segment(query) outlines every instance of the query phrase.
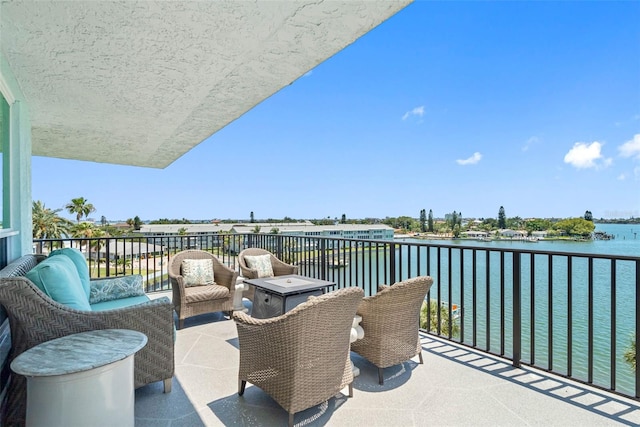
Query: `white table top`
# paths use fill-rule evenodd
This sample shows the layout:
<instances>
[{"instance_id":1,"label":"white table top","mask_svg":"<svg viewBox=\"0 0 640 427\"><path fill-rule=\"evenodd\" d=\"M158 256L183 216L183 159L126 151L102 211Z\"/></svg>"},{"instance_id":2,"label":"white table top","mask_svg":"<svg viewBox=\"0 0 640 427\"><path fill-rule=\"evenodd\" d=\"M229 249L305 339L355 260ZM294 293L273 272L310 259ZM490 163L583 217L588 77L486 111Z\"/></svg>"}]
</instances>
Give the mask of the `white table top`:
<instances>
[{"instance_id":1,"label":"white table top","mask_svg":"<svg viewBox=\"0 0 640 427\"><path fill-rule=\"evenodd\" d=\"M66 336L42 343L24 352L15 358L11 364L11 369L18 374L28 376L54 376L86 371L124 359L142 349L147 344L147 336L137 331L122 329L106 329L85 332Z\"/></svg>"}]
</instances>

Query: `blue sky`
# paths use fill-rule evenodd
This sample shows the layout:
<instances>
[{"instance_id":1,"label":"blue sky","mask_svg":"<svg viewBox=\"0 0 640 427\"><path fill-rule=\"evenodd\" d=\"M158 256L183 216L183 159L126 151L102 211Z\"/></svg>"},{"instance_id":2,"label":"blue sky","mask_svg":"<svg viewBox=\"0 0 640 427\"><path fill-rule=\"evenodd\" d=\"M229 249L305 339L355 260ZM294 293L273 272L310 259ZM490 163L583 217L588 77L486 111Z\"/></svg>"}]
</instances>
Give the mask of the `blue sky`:
<instances>
[{"instance_id":1,"label":"blue sky","mask_svg":"<svg viewBox=\"0 0 640 427\"><path fill-rule=\"evenodd\" d=\"M61 208L74 197L84 197L98 209L92 217L118 221L129 218L248 219L252 210L257 218L346 218L417 216L422 208L440 218L454 210L466 217L496 217L502 205L508 217L576 217L590 209L595 218L640 217L640 2L586 1L562 2L415 2L414 3L221 130L163 170L37 157L33 159L33 199L43 201L48 208Z\"/></svg>"}]
</instances>

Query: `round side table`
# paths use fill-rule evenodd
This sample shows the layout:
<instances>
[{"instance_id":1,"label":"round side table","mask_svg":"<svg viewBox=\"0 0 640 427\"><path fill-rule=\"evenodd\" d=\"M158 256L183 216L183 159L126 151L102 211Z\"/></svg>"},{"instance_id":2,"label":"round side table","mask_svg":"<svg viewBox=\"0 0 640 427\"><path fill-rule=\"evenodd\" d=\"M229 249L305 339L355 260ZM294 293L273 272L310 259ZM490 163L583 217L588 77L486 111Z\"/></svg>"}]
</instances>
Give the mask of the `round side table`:
<instances>
[{"instance_id":1,"label":"round side table","mask_svg":"<svg viewBox=\"0 0 640 427\"><path fill-rule=\"evenodd\" d=\"M134 408L134 354L146 345L147 337L140 332L121 329L104 329L74 334L42 343L24 352L15 358L11 364L11 369L16 373L27 377L27 404L26 423L28 427L51 426L99 426L103 425L134 426L135 421Z\"/></svg>"}]
</instances>

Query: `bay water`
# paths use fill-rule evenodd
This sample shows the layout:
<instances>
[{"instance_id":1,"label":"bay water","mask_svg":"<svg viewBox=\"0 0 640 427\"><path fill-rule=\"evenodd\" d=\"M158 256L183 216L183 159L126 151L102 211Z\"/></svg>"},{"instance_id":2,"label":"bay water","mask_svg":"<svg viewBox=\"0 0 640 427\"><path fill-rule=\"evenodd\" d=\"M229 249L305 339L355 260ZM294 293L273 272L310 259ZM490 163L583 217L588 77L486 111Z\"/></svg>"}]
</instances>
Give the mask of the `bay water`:
<instances>
[{"instance_id":1,"label":"bay water","mask_svg":"<svg viewBox=\"0 0 640 427\"><path fill-rule=\"evenodd\" d=\"M640 224L596 224L596 231L603 231L615 237L610 240L573 241L563 240L540 240L536 242L509 240L478 241L469 239L451 240L396 239L408 244L395 252L402 266L401 278L427 273L435 279L429 298L453 303L462 308L463 343L472 344L475 324L475 344L494 353L512 356L512 273L513 253L500 254L501 250L545 251L592 255L596 258L535 255L526 254L521 257L522 345L522 361L582 380L588 381L589 324L593 332L593 383L608 388L613 385L620 392L633 395L635 386L634 373L622 357L635 334L636 304L636 260L613 262L599 255L640 257ZM381 253L362 251L360 255L352 253L349 262L364 265L389 262ZM411 244L447 245L477 248L475 260L473 250L419 248ZM589 262L592 262L592 317L589 323ZM376 283L376 272L363 268L361 281ZM531 278L531 260L534 264L533 286ZM461 256L463 267L463 281L460 276ZM448 265L452 265L450 278ZM474 269L477 278L473 282ZM615 341L611 338L615 330Z\"/></svg>"}]
</instances>

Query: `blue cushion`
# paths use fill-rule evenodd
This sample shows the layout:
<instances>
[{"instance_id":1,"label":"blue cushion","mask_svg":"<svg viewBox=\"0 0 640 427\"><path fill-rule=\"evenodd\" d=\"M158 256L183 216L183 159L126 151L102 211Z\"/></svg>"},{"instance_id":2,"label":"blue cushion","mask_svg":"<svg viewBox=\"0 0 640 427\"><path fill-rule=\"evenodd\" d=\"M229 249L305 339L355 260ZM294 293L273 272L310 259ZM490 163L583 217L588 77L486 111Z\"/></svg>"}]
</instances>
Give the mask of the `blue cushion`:
<instances>
[{"instance_id":1,"label":"blue cushion","mask_svg":"<svg viewBox=\"0 0 640 427\"><path fill-rule=\"evenodd\" d=\"M26 273L26 277L30 280L41 290L51 298L57 302L79 310L91 310L89 303L83 288L75 265L68 256L54 256L46 259Z\"/></svg>"},{"instance_id":2,"label":"blue cushion","mask_svg":"<svg viewBox=\"0 0 640 427\"><path fill-rule=\"evenodd\" d=\"M140 296L145 295L143 285L142 276L138 274L133 275L119 276L118 277L97 279L90 281L91 290L88 302L92 305L97 303L136 296Z\"/></svg>"},{"instance_id":3,"label":"blue cushion","mask_svg":"<svg viewBox=\"0 0 640 427\"><path fill-rule=\"evenodd\" d=\"M149 297L145 295L141 296L137 296L119 299L97 303L91 305L91 311L101 311L120 308L126 307L143 303L150 301Z\"/></svg>"},{"instance_id":4,"label":"blue cushion","mask_svg":"<svg viewBox=\"0 0 640 427\"><path fill-rule=\"evenodd\" d=\"M57 249L51 252L49 256L60 255L65 255L71 259L75 265L77 269L78 273L80 279L87 298L88 300L90 297L90 277L88 265L86 260L84 256L78 249L74 248L64 248L60 249Z\"/></svg>"}]
</instances>

